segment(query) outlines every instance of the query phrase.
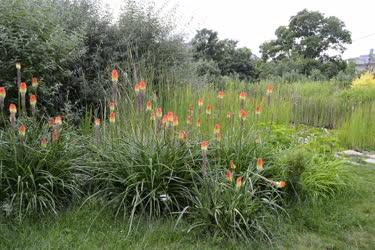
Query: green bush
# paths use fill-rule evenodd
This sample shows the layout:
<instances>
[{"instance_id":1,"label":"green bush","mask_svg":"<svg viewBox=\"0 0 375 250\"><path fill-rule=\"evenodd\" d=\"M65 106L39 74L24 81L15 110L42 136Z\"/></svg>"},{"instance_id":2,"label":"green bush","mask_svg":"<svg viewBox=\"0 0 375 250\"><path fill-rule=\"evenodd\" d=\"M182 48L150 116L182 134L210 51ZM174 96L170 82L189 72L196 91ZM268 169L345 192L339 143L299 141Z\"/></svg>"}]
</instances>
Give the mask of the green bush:
<instances>
[{"instance_id":1,"label":"green bush","mask_svg":"<svg viewBox=\"0 0 375 250\"><path fill-rule=\"evenodd\" d=\"M97 198L105 203L105 206L112 208L116 215L129 216L132 218L137 214L152 217L157 217L165 215L169 215L173 212L182 210L191 200L193 196L192 186L192 182L195 170L194 167L200 156L195 154L191 146L185 144L181 144L172 138L164 140L151 136L141 139L133 135L116 138L109 138L102 141L100 145L91 147L92 153L88 170L92 176L91 182L93 183L93 195L89 198Z\"/></svg>"},{"instance_id":2,"label":"green bush","mask_svg":"<svg viewBox=\"0 0 375 250\"><path fill-rule=\"evenodd\" d=\"M251 171L235 172L232 183L227 181L225 175L225 171L218 166L214 166L209 178L203 181L204 184L199 188L191 206L187 210L188 219L192 224L189 231L195 230L204 232L215 236L228 238L241 239L246 241L264 239L270 240L272 232L270 230L269 217L273 213L277 213L281 211L280 203L282 199L280 193L268 182ZM236 186L236 178L243 175L243 181L242 186Z\"/></svg>"},{"instance_id":3,"label":"green bush","mask_svg":"<svg viewBox=\"0 0 375 250\"><path fill-rule=\"evenodd\" d=\"M31 120L23 120L24 124L28 127L25 138L21 140L17 132L12 129L0 131L0 211L10 217L20 220L27 216L41 216L47 213L57 213L57 211L69 205L72 200L81 194L79 177L80 171L76 164L78 159L84 154L83 146L75 133L68 129L64 128L58 141L51 142L50 140L48 127ZM46 138L49 142L44 148L41 144L41 138Z\"/></svg>"}]
</instances>

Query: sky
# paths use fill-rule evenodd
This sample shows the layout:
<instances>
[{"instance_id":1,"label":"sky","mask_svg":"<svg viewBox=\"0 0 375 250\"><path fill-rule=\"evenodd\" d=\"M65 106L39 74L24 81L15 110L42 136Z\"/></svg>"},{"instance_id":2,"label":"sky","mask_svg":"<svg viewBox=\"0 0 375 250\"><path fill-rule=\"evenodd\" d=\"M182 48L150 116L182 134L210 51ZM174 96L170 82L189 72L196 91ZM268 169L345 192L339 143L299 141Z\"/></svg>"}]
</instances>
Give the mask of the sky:
<instances>
[{"instance_id":1,"label":"sky","mask_svg":"<svg viewBox=\"0 0 375 250\"><path fill-rule=\"evenodd\" d=\"M347 46L347 49L343 56L345 59L367 54L371 48L375 48L375 0L309 0L263 0L259 1L243 0L135 0L138 1L153 1L157 7L163 12L167 13L171 11L175 14L178 27L189 39L193 37L196 30L203 28L208 28L217 31L221 40L227 38L237 40L240 47L249 47L255 54L259 55L259 45L264 42L275 38L274 32L280 25L287 25L290 17L294 15L299 11L305 8L309 10L319 11L323 13L327 16L335 16L344 21L348 30L351 31L353 43ZM108 4L112 10L115 16L118 15L122 0L102 0L104 4Z\"/></svg>"}]
</instances>

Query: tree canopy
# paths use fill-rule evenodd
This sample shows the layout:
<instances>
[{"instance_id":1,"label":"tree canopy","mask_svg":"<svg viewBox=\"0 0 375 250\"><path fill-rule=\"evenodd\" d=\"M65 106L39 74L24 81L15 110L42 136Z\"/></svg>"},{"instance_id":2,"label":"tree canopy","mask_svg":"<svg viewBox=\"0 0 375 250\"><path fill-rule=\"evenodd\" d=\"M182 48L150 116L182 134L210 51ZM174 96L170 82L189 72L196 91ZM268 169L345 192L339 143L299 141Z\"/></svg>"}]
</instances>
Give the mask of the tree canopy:
<instances>
[{"instance_id":1,"label":"tree canopy","mask_svg":"<svg viewBox=\"0 0 375 250\"><path fill-rule=\"evenodd\" d=\"M266 60L271 59L278 60L295 56L299 56L308 59L320 59L322 60L330 56L329 53L336 52L340 55L344 52L346 44L351 44L351 33L345 28L345 24L341 20L334 16L326 17L321 13L317 11L309 11L305 9L290 18L289 26L281 26L276 30L275 34L277 38L271 41L263 43L260 47L262 54L262 58Z\"/></svg>"}]
</instances>

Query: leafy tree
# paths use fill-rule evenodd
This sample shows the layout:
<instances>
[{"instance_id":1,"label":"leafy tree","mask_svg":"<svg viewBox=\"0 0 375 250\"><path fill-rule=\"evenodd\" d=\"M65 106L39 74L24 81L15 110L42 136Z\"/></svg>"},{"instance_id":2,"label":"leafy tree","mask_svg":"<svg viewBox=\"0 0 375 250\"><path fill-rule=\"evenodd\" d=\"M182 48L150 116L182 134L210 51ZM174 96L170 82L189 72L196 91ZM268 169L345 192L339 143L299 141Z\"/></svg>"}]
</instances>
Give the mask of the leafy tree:
<instances>
[{"instance_id":1,"label":"leafy tree","mask_svg":"<svg viewBox=\"0 0 375 250\"><path fill-rule=\"evenodd\" d=\"M235 75L239 76L240 79L251 79L255 77L255 67L252 58L252 53L250 49L246 48L237 48L237 41L229 39L220 40L218 37L218 33L214 31L206 29L198 30L192 41L193 52L193 56L196 61L202 60L216 62L222 76Z\"/></svg>"},{"instance_id":2,"label":"leafy tree","mask_svg":"<svg viewBox=\"0 0 375 250\"><path fill-rule=\"evenodd\" d=\"M351 33L345 28L345 24L341 20L334 16L326 17L321 13L317 11L309 11L305 9L290 18L290 23L286 26L281 26L275 31L276 39L263 43L260 47L263 61L273 60L274 61L281 61L286 59L296 61L300 61L303 66L299 73L308 74L317 67L328 77L332 77L345 67L345 63L342 61L341 56L345 49L345 45L351 43ZM338 55L331 56L334 52Z\"/></svg>"}]
</instances>

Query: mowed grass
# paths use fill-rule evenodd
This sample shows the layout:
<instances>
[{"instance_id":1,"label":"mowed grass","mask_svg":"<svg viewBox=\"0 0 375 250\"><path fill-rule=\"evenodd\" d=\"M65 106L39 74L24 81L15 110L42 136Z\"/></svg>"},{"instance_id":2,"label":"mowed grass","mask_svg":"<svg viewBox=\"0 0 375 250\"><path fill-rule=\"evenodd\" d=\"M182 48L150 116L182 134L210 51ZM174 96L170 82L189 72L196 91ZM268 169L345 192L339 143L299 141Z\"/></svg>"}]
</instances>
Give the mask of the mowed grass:
<instances>
[{"instance_id":1,"label":"mowed grass","mask_svg":"<svg viewBox=\"0 0 375 250\"><path fill-rule=\"evenodd\" d=\"M28 220L19 225L2 220L0 227L0 249L13 249L17 248L26 249L126 249L262 249L266 248L289 249L372 249L375 244L375 197L374 193L375 185L375 166L352 166L353 174L358 174L357 182L353 184L353 192L339 195L334 199L323 201L294 204L288 211L289 216L284 216L274 220L274 237L272 245L265 242L252 243L238 242L234 240L222 239L196 233L187 233L188 225L183 222L175 228L175 220L168 218L152 221L139 220L136 224L137 228L128 235L128 224L125 220L115 219L106 211L99 212L100 208L96 205L87 205L81 209L73 208L56 217L49 217L38 220Z\"/></svg>"}]
</instances>

